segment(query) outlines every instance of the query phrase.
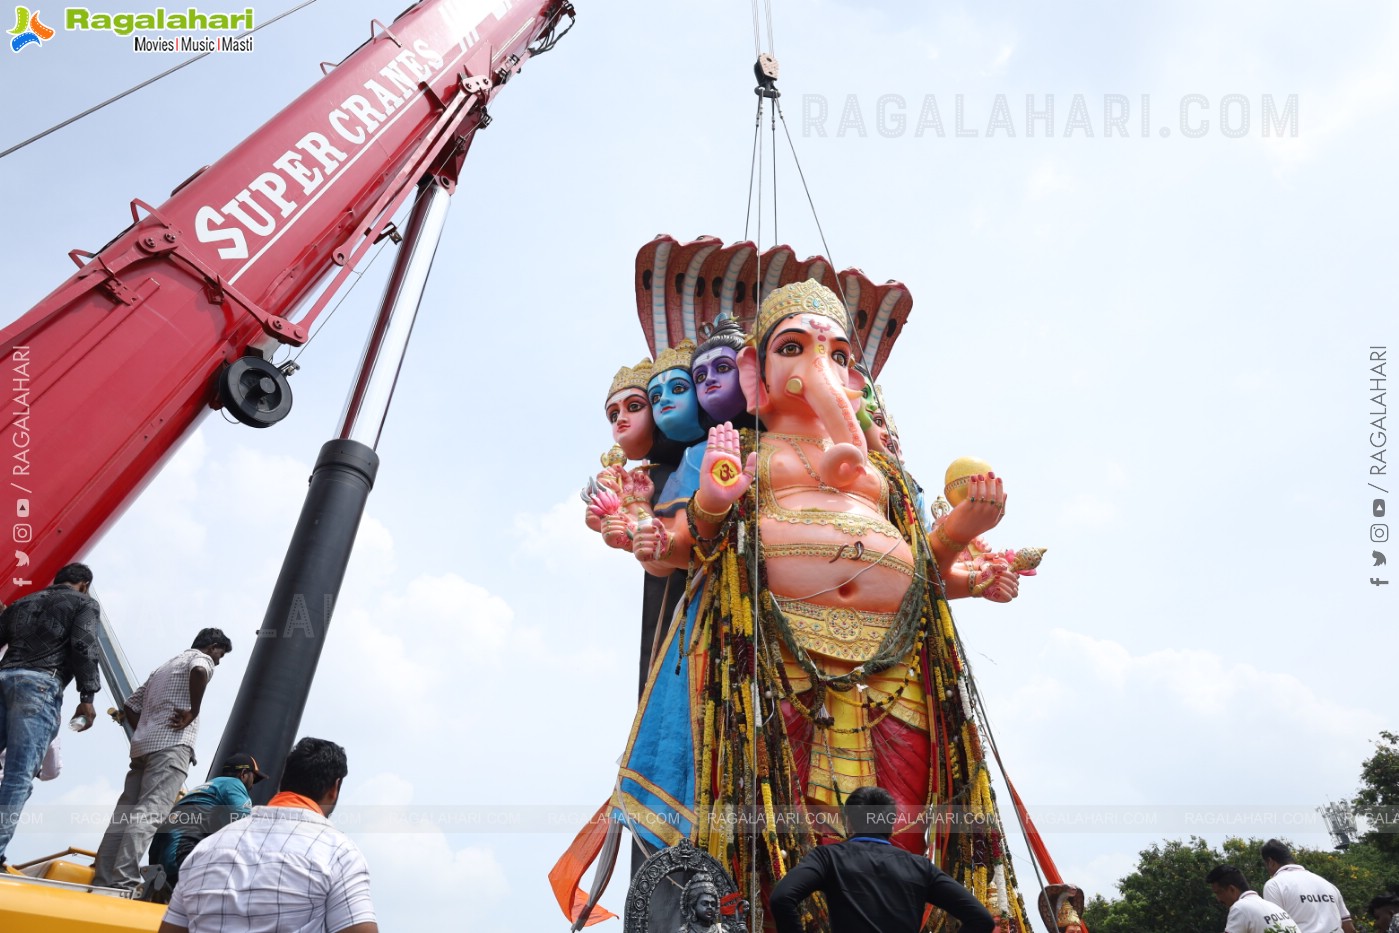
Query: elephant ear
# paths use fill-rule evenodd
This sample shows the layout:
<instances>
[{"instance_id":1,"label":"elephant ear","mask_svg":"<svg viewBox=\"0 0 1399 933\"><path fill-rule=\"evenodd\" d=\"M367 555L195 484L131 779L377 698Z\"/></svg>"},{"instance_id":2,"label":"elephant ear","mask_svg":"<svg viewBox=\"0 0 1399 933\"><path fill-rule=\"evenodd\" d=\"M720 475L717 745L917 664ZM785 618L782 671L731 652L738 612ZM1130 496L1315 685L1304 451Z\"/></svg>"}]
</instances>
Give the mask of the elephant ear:
<instances>
[{"instance_id":1,"label":"elephant ear","mask_svg":"<svg viewBox=\"0 0 1399 933\"><path fill-rule=\"evenodd\" d=\"M756 415L759 411L768 407L769 401L767 393L759 374L758 354L755 347L746 346L738 352L737 361L741 388L747 402L747 412Z\"/></svg>"},{"instance_id":2,"label":"elephant ear","mask_svg":"<svg viewBox=\"0 0 1399 933\"><path fill-rule=\"evenodd\" d=\"M847 384L850 391L858 396L852 395L852 400L858 401L864 397L865 391L870 385L869 381L858 365L851 365L848 370Z\"/></svg>"}]
</instances>

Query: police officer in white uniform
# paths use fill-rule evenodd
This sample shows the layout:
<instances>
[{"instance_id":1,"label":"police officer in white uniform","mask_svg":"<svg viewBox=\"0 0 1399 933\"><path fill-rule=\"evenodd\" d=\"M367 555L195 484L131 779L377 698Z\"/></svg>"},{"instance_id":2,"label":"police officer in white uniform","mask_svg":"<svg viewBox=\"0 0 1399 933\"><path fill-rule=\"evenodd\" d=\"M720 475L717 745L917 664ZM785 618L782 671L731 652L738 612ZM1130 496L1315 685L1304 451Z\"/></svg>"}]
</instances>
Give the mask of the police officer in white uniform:
<instances>
[{"instance_id":1,"label":"police officer in white uniform","mask_svg":"<svg viewBox=\"0 0 1399 933\"><path fill-rule=\"evenodd\" d=\"M1270 839L1263 846L1261 852L1263 862L1271 877L1264 887L1264 898L1283 907L1295 921L1301 933L1356 933L1350 914L1338 889L1332 883L1296 864L1288 846L1276 839Z\"/></svg>"},{"instance_id":2,"label":"police officer in white uniform","mask_svg":"<svg viewBox=\"0 0 1399 933\"><path fill-rule=\"evenodd\" d=\"M1211 887L1218 902L1229 910L1225 925L1225 933L1300 933L1297 924L1282 907L1261 897L1251 889L1246 878L1240 870L1233 866L1219 865L1210 871L1205 880Z\"/></svg>"}]
</instances>

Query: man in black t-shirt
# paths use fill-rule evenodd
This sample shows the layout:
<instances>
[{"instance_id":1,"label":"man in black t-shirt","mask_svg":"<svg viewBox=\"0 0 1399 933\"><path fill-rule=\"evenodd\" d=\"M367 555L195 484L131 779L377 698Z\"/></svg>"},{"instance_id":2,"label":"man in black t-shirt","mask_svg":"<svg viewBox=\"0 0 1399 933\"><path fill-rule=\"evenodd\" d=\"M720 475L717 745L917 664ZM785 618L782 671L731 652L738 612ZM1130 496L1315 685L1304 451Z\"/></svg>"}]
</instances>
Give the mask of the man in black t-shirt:
<instances>
[{"instance_id":1,"label":"man in black t-shirt","mask_svg":"<svg viewBox=\"0 0 1399 933\"><path fill-rule=\"evenodd\" d=\"M61 703L68 684L76 678L80 700L74 714L77 732L89 729L96 715L92 699L100 686L98 633L100 607L88 592L93 576L90 568L76 562L61 568L50 587L20 599L0 613L0 645L7 648L0 665L0 748L6 752L6 770L0 782L0 865L16 828L41 763L61 724Z\"/></svg>"},{"instance_id":2,"label":"man in black t-shirt","mask_svg":"<svg viewBox=\"0 0 1399 933\"><path fill-rule=\"evenodd\" d=\"M862 787L848 795L843 811L849 838L840 843L816 848L787 873L773 889L770 902L778 933L802 933L799 904L816 890L825 894L833 933L918 933L927 904L939 907L961 922L964 933L992 933L996 925L991 915L974 895L927 859L891 845L889 837L895 827L897 808L891 793L879 787Z\"/></svg>"}]
</instances>

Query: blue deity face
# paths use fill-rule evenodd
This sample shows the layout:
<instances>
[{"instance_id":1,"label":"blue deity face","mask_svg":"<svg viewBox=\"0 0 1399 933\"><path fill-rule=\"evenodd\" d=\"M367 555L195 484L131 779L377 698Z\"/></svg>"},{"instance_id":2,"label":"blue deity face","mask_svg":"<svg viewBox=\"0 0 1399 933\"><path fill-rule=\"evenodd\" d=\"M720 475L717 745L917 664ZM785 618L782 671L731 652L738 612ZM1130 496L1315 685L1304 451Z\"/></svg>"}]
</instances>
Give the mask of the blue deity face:
<instances>
[{"instance_id":1,"label":"blue deity face","mask_svg":"<svg viewBox=\"0 0 1399 933\"><path fill-rule=\"evenodd\" d=\"M700 439L703 435L699 420L699 405L690 374L684 369L671 369L654 376L648 384L648 395L655 424L665 435L673 440L687 443Z\"/></svg>"}]
</instances>

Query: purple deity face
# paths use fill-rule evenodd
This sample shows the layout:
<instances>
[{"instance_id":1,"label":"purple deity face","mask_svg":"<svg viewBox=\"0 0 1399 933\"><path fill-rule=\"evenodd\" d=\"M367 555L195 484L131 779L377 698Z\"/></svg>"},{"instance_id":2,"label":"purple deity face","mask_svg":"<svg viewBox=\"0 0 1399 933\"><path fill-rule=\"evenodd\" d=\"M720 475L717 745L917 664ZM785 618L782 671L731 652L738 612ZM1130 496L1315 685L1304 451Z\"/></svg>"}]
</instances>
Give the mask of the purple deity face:
<instances>
[{"instance_id":1,"label":"purple deity face","mask_svg":"<svg viewBox=\"0 0 1399 933\"><path fill-rule=\"evenodd\" d=\"M746 410L746 400L741 390L735 350L728 347L714 347L695 357L691 367L700 405L707 414L717 423L732 421Z\"/></svg>"}]
</instances>

